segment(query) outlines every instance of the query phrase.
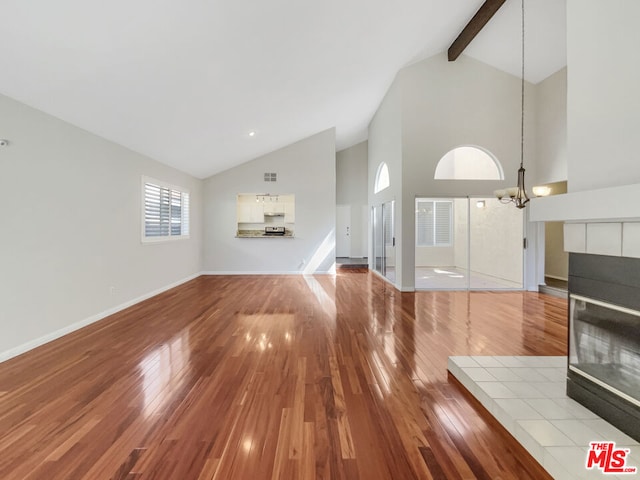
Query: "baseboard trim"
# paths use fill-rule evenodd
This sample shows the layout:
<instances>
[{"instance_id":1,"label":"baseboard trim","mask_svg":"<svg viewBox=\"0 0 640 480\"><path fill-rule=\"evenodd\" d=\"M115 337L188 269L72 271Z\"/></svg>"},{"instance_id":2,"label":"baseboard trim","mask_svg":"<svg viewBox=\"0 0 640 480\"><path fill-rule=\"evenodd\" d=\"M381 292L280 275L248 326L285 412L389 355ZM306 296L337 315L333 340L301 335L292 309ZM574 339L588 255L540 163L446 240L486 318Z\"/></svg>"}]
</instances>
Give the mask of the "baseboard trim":
<instances>
[{"instance_id":1,"label":"baseboard trim","mask_svg":"<svg viewBox=\"0 0 640 480\"><path fill-rule=\"evenodd\" d=\"M133 299L74 323L55 331L0 353L0 363L27 352L33 349L57 339L98 321L150 298L194 279L202 275L202 271L194 274Z\"/></svg>"},{"instance_id":2,"label":"baseboard trim","mask_svg":"<svg viewBox=\"0 0 640 480\"><path fill-rule=\"evenodd\" d=\"M205 271L200 274L204 275L217 276L227 275L231 276L254 275L262 275L266 276L273 275L300 275L304 276L323 275L335 275L335 272L329 271L320 271L312 273L308 273L301 271Z\"/></svg>"},{"instance_id":3,"label":"baseboard trim","mask_svg":"<svg viewBox=\"0 0 640 480\"><path fill-rule=\"evenodd\" d=\"M564 281L568 281L568 278L566 278L558 276L551 275L545 274L545 277L547 277L558 280Z\"/></svg>"}]
</instances>

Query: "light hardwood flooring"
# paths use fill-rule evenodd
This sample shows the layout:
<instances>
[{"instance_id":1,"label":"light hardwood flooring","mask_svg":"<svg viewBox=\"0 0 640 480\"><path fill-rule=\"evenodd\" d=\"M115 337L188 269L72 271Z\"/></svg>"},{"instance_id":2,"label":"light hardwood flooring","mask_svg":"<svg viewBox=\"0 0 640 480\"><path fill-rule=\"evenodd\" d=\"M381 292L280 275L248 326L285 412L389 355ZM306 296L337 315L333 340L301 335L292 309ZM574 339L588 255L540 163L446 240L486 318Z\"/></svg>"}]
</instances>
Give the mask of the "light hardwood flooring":
<instances>
[{"instance_id":1,"label":"light hardwood flooring","mask_svg":"<svg viewBox=\"0 0 640 480\"><path fill-rule=\"evenodd\" d=\"M201 277L0 365L0 479L27 479L350 479L547 479L547 474L447 373L448 355L566 355L566 300L528 292L399 292L366 270L346 271L334 276L223 276Z\"/></svg>"}]
</instances>

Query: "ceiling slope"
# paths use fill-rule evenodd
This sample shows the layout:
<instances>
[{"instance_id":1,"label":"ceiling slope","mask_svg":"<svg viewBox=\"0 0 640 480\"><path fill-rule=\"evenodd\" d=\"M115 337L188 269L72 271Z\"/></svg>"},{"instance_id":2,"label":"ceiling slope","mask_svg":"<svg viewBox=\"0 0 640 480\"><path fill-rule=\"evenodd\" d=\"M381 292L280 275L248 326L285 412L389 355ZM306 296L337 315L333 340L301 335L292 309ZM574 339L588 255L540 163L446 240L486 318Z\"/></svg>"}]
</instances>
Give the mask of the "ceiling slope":
<instances>
[{"instance_id":1,"label":"ceiling slope","mask_svg":"<svg viewBox=\"0 0 640 480\"><path fill-rule=\"evenodd\" d=\"M443 52L482 4L482 0L328 0L321 2L294 0L249 1L245 0L152 0L99 2L95 0L3 1L3 27L0 31L1 64L0 92L68 122L200 178L204 178L328 128L336 127L338 150L366 139L367 125L398 70L417 59ZM519 16L512 20L508 1L465 53L517 75L519 62L518 44L511 45L509 33L518 29ZM562 61L545 59L543 67L532 60L531 75L534 80L562 67ZM558 37L534 28L531 44ZM555 11L564 0L534 0ZM547 24L548 30L560 29L561 19L556 16Z\"/></svg>"}]
</instances>

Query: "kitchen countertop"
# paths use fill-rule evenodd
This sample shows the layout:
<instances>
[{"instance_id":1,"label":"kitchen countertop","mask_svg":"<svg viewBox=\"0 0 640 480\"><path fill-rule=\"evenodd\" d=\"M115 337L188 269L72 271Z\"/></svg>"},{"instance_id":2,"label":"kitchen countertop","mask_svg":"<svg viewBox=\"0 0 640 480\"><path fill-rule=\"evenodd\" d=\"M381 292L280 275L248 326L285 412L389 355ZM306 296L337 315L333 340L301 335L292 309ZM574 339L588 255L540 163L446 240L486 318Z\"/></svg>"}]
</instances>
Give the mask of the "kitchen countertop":
<instances>
[{"instance_id":1,"label":"kitchen countertop","mask_svg":"<svg viewBox=\"0 0 640 480\"><path fill-rule=\"evenodd\" d=\"M239 230L236 235L236 238L295 238L292 230L286 230L284 235L266 235L263 230Z\"/></svg>"}]
</instances>

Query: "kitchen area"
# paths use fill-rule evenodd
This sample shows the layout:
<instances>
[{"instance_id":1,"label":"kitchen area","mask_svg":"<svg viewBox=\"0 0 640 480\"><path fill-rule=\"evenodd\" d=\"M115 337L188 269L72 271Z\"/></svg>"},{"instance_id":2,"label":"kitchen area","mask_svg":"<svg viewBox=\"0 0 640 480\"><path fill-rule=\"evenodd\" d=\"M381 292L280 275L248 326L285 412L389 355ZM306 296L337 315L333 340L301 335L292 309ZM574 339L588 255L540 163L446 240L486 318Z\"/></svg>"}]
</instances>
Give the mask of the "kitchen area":
<instances>
[{"instance_id":1,"label":"kitchen area","mask_svg":"<svg viewBox=\"0 0 640 480\"><path fill-rule=\"evenodd\" d=\"M248 193L237 195L237 238L293 238L295 222L295 195L291 194Z\"/></svg>"}]
</instances>

